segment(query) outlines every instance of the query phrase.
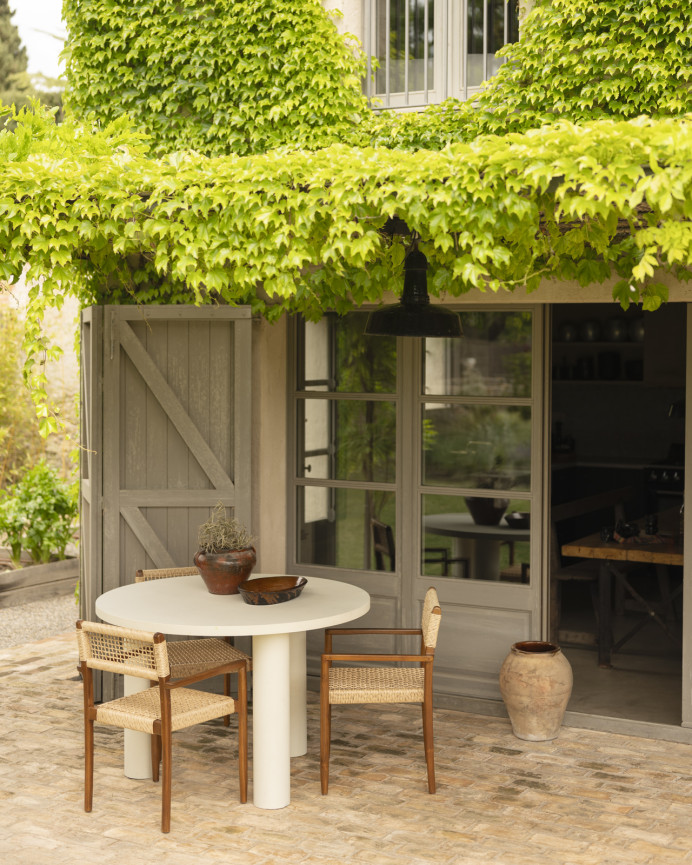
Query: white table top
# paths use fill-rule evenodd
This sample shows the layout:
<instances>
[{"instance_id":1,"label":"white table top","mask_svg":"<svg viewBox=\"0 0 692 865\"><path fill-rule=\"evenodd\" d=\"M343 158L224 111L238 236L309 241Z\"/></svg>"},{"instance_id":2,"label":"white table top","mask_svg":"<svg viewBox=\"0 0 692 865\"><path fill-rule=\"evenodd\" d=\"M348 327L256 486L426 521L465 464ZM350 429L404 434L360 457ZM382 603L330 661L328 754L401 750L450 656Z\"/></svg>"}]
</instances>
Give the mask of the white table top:
<instances>
[{"instance_id":1,"label":"white table top","mask_svg":"<svg viewBox=\"0 0 692 865\"><path fill-rule=\"evenodd\" d=\"M492 526L476 524L470 514L460 513L444 513L442 514L433 514L425 516L423 522L425 529L430 532L444 536L463 537L473 537L491 540L528 540L530 536L530 528L512 528L505 523L504 516L499 525Z\"/></svg>"},{"instance_id":2,"label":"white table top","mask_svg":"<svg viewBox=\"0 0 692 865\"><path fill-rule=\"evenodd\" d=\"M200 575L153 580L122 586L105 593L96 599L95 610L101 619L111 624L153 632L168 634L199 636L236 636L293 633L337 625L364 615L370 609L370 596L362 589L340 581L311 577L299 597L280 604L260 606L246 604L240 595L216 595L209 592ZM277 575L253 574L255 578Z\"/></svg>"}]
</instances>

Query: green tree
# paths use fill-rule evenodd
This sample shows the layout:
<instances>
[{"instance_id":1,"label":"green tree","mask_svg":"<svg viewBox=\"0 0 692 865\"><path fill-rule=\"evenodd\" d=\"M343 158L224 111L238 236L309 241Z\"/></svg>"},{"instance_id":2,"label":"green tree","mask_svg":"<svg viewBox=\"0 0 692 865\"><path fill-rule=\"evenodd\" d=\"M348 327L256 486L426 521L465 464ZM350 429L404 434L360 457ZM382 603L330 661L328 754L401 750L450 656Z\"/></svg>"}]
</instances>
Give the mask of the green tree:
<instances>
[{"instance_id":1,"label":"green tree","mask_svg":"<svg viewBox=\"0 0 692 865\"><path fill-rule=\"evenodd\" d=\"M18 108L30 106L33 101L38 100L47 107L57 109L55 116L58 121L63 120L63 106L62 101L64 82L41 75L32 75L27 70L27 53L23 45L17 28L11 21L14 11L9 6L9 0L0 0L0 103L7 105L14 105ZM6 124L0 118L0 128Z\"/></svg>"},{"instance_id":2,"label":"green tree","mask_svg":"<svg viewBox=\"0 0 692 865\"><path fill-rule=\"evenodd\" d=\"M9 0L0 0L0 102L20 106L28 102L25 86L21 81L21 76L27 71L27 58L26 49L22 44L17 27L13 24L11 19L14 12L9 6Z\"/></svg>"}]
</instances>

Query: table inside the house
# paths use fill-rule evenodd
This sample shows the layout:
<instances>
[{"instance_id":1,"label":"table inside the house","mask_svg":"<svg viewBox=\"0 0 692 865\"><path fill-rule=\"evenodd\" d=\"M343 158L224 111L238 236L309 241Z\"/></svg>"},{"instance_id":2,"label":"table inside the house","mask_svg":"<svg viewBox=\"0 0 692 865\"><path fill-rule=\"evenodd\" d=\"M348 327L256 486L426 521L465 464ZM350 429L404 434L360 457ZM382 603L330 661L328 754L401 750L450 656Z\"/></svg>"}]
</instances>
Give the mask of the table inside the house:
<instances>
[{"instance_id":1,"label":"table inside the house","mask_svg":"<svg viewBox=\"0 0 692 865\"><path fill-rule=\"evenodd\" d=\"M176 635L217 637L252 636L253 802L258 807L268 809L282 808L290 803L290 757L305 754L307 750L306 684L306 632L350 621L368 613L371 598L366 591L350 584L311 576L299 597L283 603L260 606L246 604L240 595L216 595L209 593L201 577L188 576L149 581L123 586L105 593L96 600L96 613L105 622L130 628ZM151 778L150 736L133 731L125 731L125 774L133 778ZM125 694L148 687L148 681L125 676Z\"/></svg>"},{"instance_id":2,"label":"table inside the house","mask_svg":"<svg viewBox=\"0 0 692 865\"><path fill-rule=\"evenodd\" d=\"M667 569L672 566L683 566L683 542L680 532L680 513L678 509L671 509L658 515L658 532L654 535L648 535L641 531L638 535L620 540L603 540L600 531L561 546L562 556L599 560L599 587L598 660L599 666L608 667L612 666L612 654L635 635L649 620L653 620L676 645L680 645L678 636L672 629L666 615L662 615L653 603L634 588L628 578L626 570L618 567L618 563L640 563L654 566L662 596L663 609L671 610L674 599L682 590L682 585L670 593ZM614 644L612 633L612 581L619 583L625 593L630 595L647 615ZM644 520L635 523L643 526Z\"/></svg>"},{"instance_id":3,"label":"table inside the house","mask_svg":"<svg viewBox=\"0 0 692 865\"><path fill-rule=\"evenodd\" d=\"M458 559L464 557L463 540L470 540L474 541L475 560L472 564L472 572L485 575L487 579L500 579L499 562L499 547L501 542L511 542L528 541L530 537L530 528L514 528L501 523L496 525L483 525L476 523L469 513L443 513L426 515L423 519L424 531L453 538L453 556Z\"/></svg>"}]
</instances>

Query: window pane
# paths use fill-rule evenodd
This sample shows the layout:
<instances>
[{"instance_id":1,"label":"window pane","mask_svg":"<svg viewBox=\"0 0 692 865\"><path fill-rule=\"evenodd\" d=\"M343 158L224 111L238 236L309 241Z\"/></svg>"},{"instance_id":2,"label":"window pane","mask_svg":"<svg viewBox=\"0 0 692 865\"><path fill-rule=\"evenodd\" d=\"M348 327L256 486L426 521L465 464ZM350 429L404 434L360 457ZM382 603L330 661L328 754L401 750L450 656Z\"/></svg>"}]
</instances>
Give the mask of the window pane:
<instances>
[{"instance_id":1,"label":"window pane","mask_svg":"<svg viewBox=\"0 0 692 865\"><path fill-rule=\"evenodd\" d=\"M434 88L434 0L376 0L376 56L379 62L379 68L376 72L376 93L387 93L387 45L389 45L389 93L421 91ZM427 42L427 83L425 77ZM389 7L389 28L387 20L387 7ZM408 87L405 79L408 72Z\"/></svg>"},{"instance_id":2,"label":"window pane","mask_svg":"<svg viewBox=\"0 0 692 865\"><path fill-rule=\"evenodd\" d=\"M307 399L299 401L297 414L298 424L298 476L335 480L365 481L390 483L395 481L396 415L396 403L353 400Z\"/></svg>"},{"instance_id":3,"label":"window pane","mask_svg":"<svg viewBox=\"0 0 692 865\"><path fill-rule=\"evenodd\" d=\"M331 566L356 570L377 570L372 522L373 518L390 527L395 537L395 495L389 492L302 487L297 490L298 526L298 563ZM379 562L383 570L392 570L389 556L383 556Z\"/></svg>"},{"instance_id":4,"label":"window pane","mask_svg":"<svg viewBox=\"0 0 692 865\"><path fill-rule=\"evenodd\" d=\"M527 397L531 396L531 345L532 319L530 311L502 312L463 312L462 321L465 336L461 339L437 339L425 340L424 371L425 393L447 395Z\"/></svg>"},{"instance_id":5,"label":"window pane","mask_svg":"<svg viewBox=\"0 0 692 865\"><path fill-rule=\"evenodd\" d=\"M353 393L392 393L396 391L396 337L371 337L363 334L368 313L357 312L341 317L326 314L319 322L303 322L299 328L298 389L309 391Z\"/></svg>"},{"instance_id":6,"label":"window pane","mask_svg":"<svg viewBox=\"0 0 692 865\"><path fill-rule=\"evenodd\" d=\"M529 521L530 503L522 500L465 498L427 495L423 497L422 555L421 574L428 576L440 576L455 579L488 580L528 584L530 578L529 563L529 527L522 524ZM527 515L518 519L520 526L511 517L515 512Z\"/></svg>"},{"instance_id":7,"label":"window pane","mask_svg":"<svg viewBox=\"0 0 692 865\"><path fill-rule=\"evenodd\" d=\"M468 0L467 26L468 76L467 86L472 87L479 86L482 82L496 73L504 60L496 56L496 52L506 44L518 41L518 2L514 0ZM487 52L487 72L484 63L484 26L486 39L485 48Z\"/></svg>"},{"instance_id":8,"label":"window pane","mask_svg":"<svg viewBox=\"0 0 692 865\"><path fill-rule=\"evenodd\" d=\"M462 405L427 403L424 408L423 421L423 479L425 484L483 489L512 490L530 490L530 476L531 411L529 407Z\"/></svg>"}]
</instances>

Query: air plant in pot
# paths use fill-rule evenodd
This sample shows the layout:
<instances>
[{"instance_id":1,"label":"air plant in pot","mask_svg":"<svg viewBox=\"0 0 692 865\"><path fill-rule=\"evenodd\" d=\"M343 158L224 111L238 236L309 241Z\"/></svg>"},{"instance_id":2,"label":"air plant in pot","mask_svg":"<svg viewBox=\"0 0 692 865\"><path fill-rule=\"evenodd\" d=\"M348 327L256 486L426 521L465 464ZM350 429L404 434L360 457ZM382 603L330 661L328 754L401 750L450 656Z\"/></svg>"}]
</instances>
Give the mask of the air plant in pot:
<instances>
[{"instance_id":1,"label":"air plant in pot","mask_svg":"<svg viewBox=\"0 0 692 865\"><path fill-rule=\"evenodd\" d=\"M194 557L194 564L198 567L209 592L215 594L237 594L239 584L248 579L256 562L256 551L253 545L254 539L245 527L236 519L227 517L225 506L220 501L214 509L209 520L201 525L198 534L198 550Z\"/></svg>"}]
</instances>

